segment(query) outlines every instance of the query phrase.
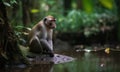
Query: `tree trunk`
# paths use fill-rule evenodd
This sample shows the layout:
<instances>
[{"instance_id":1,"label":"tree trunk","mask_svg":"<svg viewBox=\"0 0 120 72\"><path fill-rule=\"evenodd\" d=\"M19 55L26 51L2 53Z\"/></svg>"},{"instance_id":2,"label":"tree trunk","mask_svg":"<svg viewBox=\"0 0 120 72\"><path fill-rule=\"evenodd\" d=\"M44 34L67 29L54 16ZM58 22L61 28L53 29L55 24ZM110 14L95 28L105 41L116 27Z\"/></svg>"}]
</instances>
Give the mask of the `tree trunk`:
<instances>
[{"instance_id":1,"label":"tree trunk","mask_svg":"<svg viewBox=\"0 0 120 72\"><path fill-rule=\"evenodd\" d=\"M30 25L30 11L29 4L29 0L22 0L22 7L23 19L22 17L24 26L28 26L29 23Z\"/></svg>"},{"instance_id":2,"label":"tree trunk","mask_svg":"<svg viewBox=\"0 0 120 72\"><path fill-rule=\"evenodd\" d=\"M69 0L64 0L64 15L67 15L68 12L71 8L71 2L73 1Z\"/></svg>"},{"instance_id":3,"label":"tree trunk","mask_svg":"<svg viewBox=\"0 0 120 72\"><path fill-rule=\"evenodd\" d=\"M77 0L77 9L82 9L82 0Z\"/></svg>"},{"instance_id":4,"label":"tree trunk","mask_svg":"<svg viewBox=\"0 0 120 72\"><path fill-rule=\"evenodd\" d=\"M120 0L115 0L115 2L117 6L117 14L119 21L118 19L119 22L117 27L118 31L117 30L118 34L118 39L120 43Z\"/></svg>"},{"instance_id":5,"label":"tree trunk","mask_svg":"<svg viewBox=\"0 0 120 72\"><path fill-rule=\"evenodd\" d=\"M20 19L20 1L16 0L18 2L11 5L14 7L12 8L10 17L11 19L10 20L14 21L11 23L14 23L14 26L17 26L19 24L23 24L21 23L22 21ZM19 14L19 15L18 16L18 14ZM9 15L8 14L8 16L9 16Z\"/></svg>"},{"instance_id":6,"label":"tree trunk","mask_svg":"<svg viewBox=\"0 0 120 72\"><path fill-rule=\"evenodd\" d=\"M2 1L3 0L0 0L0 62L2 59L3 63L1 61L0 63L2 63L2 65L5 65L6 63L11 65L17 62L18 63L28 63L24 61L26 61L20 50L19 45L18 47L18 43L13 30L12 29L9 23L8 24L8 19L6 11L6 8Z\"/></svg>"}]
</instances>

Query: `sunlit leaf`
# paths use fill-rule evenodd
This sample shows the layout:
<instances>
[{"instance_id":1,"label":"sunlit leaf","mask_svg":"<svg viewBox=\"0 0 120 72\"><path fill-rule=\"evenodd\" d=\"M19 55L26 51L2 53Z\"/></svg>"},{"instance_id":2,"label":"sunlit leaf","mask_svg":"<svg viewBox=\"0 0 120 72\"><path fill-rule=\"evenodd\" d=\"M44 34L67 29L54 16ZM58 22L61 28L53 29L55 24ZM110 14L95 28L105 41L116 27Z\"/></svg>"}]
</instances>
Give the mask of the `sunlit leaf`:
<instances>
[{"instance_id":1,"label":"sunlit leaf","mask_svg":"<svg viewBox=\"0 0 120 72\"><path fill-rule=\"evenodd\" d=\"M72 2L72 6L75 10L77 8L77 4L74 2Z\"/></svg>"},{"instance_id":2,"label":"sunlit leaf","mask_svg":"<svg viewBox=\"0 0 120 72\"><path fill-rule=\"evenodd\" d=\"M91 52L91 50L89 49L84 49L85 52Z\"/></svg>"},{"instance_id":3,"label":"sunlit leaf","mask_svg":"<svg viewBox=\"0 0 120 72\"><path fill-rule=\"evenodd\" d=\"M113 0L99 0L101 4L105 7L109 9L113 9Z\"/></svg>"},{"instance_id":4,"label":"sunlit leaf","mask_svg":"<svg viewBox=\"0 0 120 72\"><path fill-rule=\"evenodd\" d=\"M4 6L5 5L9 7L11 6L10 3L6 2L4 2Z\"/></svg>"},{"instance_id":5,"label":"sunlit leaf","mask_svg":"<svg viewBox=\"0 0 120 72\"><path fill-rule=\"evenodd\" d=\"M5 59L9 59L8 58L5 52L3 53L2 51L1 54Z\"/></svg>"},{"instance_id":6,"label":"sunlit leaf","mask_svg":"<svg viewBox=\"0 0 120 72\"><path fill-rule=\"evenodd\" d=\"M106 48L105 51L105 53L109 54L110 52L110 48Z\"/></svg>"},{"instance_id":7,"label":"sunlit leaf","mask_svg":"<svg viewBox=\"0 0 120 72\"><path fill-rule=\"evenodd\" d=\"M32 8L31 13L38 13L40 11L37 9L33 9Z\"/></svg>"},{"instance_id":8,"label":"sunlit leaf","mask_svg":"<svg viewBox=\"0 0 120 72\"><path fill-rule=\"evenodd\" d=\"M10 3L12 4L16 3L14 4L17 4L17 1L15 0L10 0Z\"/></svg>"},{"instance_id":9,"label":"sunlit leaf","mask_svg":"<svg viewBox=\"0 0 120 72\"><path fill-rule=\"evenodd\" d=\"M25 28L30 31L32 29L30 28Z\"/></svg>"},{"instance_id":10,"label":"sunlit leaf","mask_svg":"<svg viewBox=\"0 0 120 72\"><path fill-rule=\"evenodd\" d=\"M84 31L84 35L87 37L91 34L90 31Z\"/></svg>"}]
</instances>

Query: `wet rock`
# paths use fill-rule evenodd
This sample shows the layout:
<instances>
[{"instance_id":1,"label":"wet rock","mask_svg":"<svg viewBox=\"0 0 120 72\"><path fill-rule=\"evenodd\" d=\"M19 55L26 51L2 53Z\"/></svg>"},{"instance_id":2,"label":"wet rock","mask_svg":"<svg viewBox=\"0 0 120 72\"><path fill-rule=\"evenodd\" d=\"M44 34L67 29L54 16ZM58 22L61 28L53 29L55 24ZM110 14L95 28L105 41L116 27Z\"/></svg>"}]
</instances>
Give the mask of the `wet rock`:
<instances>
[{"instance_id":1,"label":"wet rock","mask_svg":"<svg viewBox=\"0 0 120 72\"><path fill-rule=\"evenodd\" d=\"M68 56L57 54L56 53L54 57L43 56L39 55L41 56L37 56L34 58L28 58L28 60L29 60L31 64L45 64L53 62L55 64L63 63L73 61L75 59L73 58Z\"/></svg>"}]
</instances>

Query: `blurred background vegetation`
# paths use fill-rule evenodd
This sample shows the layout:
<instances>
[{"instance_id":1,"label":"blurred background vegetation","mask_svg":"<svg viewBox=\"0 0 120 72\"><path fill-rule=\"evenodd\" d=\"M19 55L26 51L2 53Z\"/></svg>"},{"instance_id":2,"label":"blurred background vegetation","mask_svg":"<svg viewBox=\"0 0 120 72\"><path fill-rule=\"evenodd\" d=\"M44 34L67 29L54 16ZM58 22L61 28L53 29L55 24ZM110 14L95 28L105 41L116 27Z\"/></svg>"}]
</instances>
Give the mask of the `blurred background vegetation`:
<instances>
[{"instance_id":1,"label":"blurred background vegetation","mask_svg":"<svg viewBox=\"0 0 120 72\"><path fill-rule=\"evenodd\" d=\"M24 36L26 35L28 30L30 30L32 26L33 26L39 21L43 18L48 15L52 15L56 17L57 21L57 27L55 30L55 32L56 36L60 38L63 37L67 39L69 34L73 36L72 37L71 39L73 39L78 35L78 39L85 37L86 38L93 36L93 38L100 36L99 40L104 37L104 39L108 39L109 37L115 40L116 41L120 41L120 30L119 19L120 15L119 13L120 5L120 1L118 0L3 0L5 5L6 5L7 9L8 16L10 24L12 24L12 26L14 29L16 34L22 42L23 43L26 41L20 36ZM64 36L64 34L67 34L67 37ZM83 37L79 36L79 35L83 35Z\"/></svg>"}]
</instances>

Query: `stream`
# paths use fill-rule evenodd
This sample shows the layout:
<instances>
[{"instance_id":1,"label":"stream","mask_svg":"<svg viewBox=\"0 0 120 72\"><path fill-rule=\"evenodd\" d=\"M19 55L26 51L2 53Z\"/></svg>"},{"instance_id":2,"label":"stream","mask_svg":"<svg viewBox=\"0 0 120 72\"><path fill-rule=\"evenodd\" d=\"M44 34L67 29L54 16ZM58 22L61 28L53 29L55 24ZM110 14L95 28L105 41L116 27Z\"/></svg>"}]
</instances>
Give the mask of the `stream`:
<instances>
[{"instance_id":1,"label":"stream","mask_svg":"<svg viewBox=\"0 0 120 72\"><path fill-rule=\"evenodd\" d=\"M118 51L112 51L108 54L103 51L93 52L85 52L83 51L77 52L74 50L70 50L68 51L63 51L59 52L59 51L55 53L55 57L51 58L46 58L44 59L43 57L42 61L38 61L40 60L42 60L38 58L40 57L35 57L39 59L36 59L37 61L33 61L31 66L27 67L15 67L7 69L3 71L0 71L1 72L120 72L120 52Z\"/></svg>"}]
</instances>

